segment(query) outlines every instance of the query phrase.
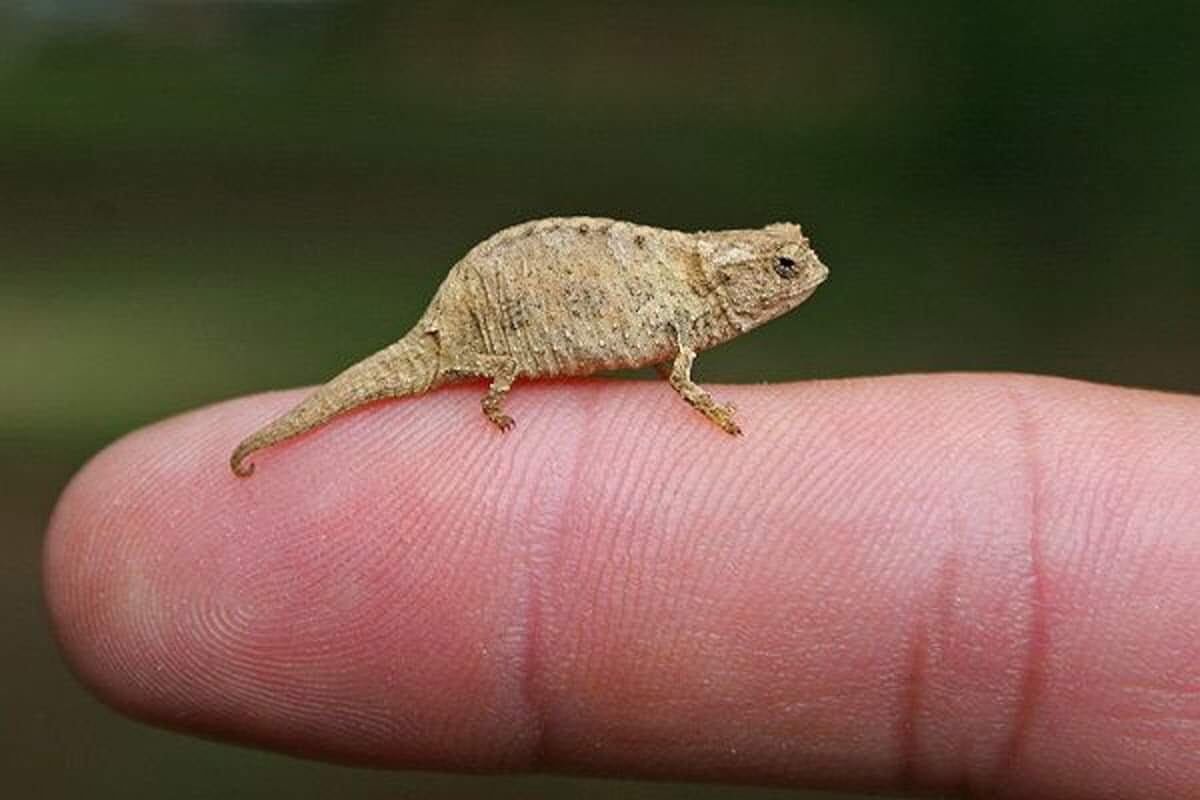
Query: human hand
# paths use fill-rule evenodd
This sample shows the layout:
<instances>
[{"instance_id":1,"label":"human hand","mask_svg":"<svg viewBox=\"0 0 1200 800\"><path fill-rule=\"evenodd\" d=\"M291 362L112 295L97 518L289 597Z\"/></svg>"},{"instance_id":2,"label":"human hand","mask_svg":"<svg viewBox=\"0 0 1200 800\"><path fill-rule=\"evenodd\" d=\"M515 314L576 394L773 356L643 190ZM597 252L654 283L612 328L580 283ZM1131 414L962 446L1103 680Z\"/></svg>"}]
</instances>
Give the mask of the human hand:
<instances>
[{"instance_id":1,"label":"human hand","mask_svg":"<svg viewBox=\"0 0 1200 800\"><path fill-rule=\"evenodd\" d=\"M478 414L478 386L447 388L418 399L379 404L259 456L259 471L248 481L229 474L227 453L243 434L293 404L298 393L263 395L201 410L132 434L94 458L64 493L50 528L44 561L48 602L66 655L83 681L115 708L158 724L331 760L446 769L565 769L629 775L887 790L912 789L1044 798L1178 798L1200 796L1200 399L1028 377L943 375L716 389L739 406L747 435L738 441L714 431L659 384L615 381L526 384L509 401L521 427L501 437Z\"/></svg>"}]
</instances>

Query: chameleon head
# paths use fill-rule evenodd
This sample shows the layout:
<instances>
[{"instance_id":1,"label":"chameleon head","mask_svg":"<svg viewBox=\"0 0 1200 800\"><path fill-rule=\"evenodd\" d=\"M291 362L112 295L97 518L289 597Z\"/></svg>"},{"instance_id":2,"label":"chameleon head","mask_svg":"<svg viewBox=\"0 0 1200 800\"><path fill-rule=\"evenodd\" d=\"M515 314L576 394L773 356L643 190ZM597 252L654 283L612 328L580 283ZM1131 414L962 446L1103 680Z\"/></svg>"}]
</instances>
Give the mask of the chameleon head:
<instances>
[{"instance_id":1,"label":"chameleon head","mask_svg":"<svg viewBox=\"0 0 1200 800\"><path fill-rule=\"evenodd\" d=\"M777 223L758 230L735 230L696 234L702 271L721 299L727 311L745 330L783 314L808 298L828 275L828 269L821 262L797 224Z\"/></svg>"}]
</instances>

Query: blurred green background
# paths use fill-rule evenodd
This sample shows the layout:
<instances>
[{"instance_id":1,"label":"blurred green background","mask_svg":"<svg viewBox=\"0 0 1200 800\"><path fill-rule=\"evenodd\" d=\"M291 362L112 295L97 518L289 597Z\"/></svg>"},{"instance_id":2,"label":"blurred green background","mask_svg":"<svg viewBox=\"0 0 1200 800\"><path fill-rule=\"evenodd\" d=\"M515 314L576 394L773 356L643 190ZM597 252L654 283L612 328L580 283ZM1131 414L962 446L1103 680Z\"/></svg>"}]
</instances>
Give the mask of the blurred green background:
<instances>
[{"instance_id":1,"label":"blurred green background","mask_svg":"<svg viewBox=\"0 0 1200 800\"><path fill-rule=\"evenodd\" d=\"M1200 5L1186 2L890 2L624 3L154 2L150 0L0 0L0 521L0 621L0 767L4 785L48 797L376 796L568 793L638 797L769 797L785 792L531 777L466 777L334 768L154 731L111 714L73 683L53 648L39 594L39 539L57 492L87 456L126 431L172 413L246 392L317 382L405 332L449 266L473 244L499 228L533 217L585 212L689 230L801 221L832 271L829 283L798 312L700 357L701 381L753 381L936 370L1021 370L1184 391L1200 391L1200 66Z\"/></svg>"}]
</instances>

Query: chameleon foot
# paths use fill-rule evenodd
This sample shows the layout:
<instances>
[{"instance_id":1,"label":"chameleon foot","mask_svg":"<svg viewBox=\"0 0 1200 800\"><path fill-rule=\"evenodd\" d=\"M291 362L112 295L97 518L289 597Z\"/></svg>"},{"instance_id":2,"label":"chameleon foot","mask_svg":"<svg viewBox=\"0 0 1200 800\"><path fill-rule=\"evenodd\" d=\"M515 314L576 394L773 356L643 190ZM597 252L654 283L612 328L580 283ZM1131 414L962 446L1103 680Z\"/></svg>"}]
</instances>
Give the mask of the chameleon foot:
<instances>
[{"instance_id":1,"label":"chameleon foot","mask_svg":"<svg viewBox=\"0 0 1200 800\"><path fill-rule=\"evenodd\" d=\"M715 404L709 409L699 409L703 413L723 430L727 433L736 436L741 436L743 433L739 425L735 422L733 418L736 408L731 402L726 404Z\"/></svg>"},{"instance_id":2,"label":"chameleon foot","mask_svg":"<svg viewBox=\"0 0 1200 800\"><path fill-rule=\"evenodd\" d=\"M489 392L484 398L481 405L484 414L488 420L503 432L510 430L515 426L515 420L510 416L504 413L502 409L502 395Z\"/></svg>"}]
</instances>

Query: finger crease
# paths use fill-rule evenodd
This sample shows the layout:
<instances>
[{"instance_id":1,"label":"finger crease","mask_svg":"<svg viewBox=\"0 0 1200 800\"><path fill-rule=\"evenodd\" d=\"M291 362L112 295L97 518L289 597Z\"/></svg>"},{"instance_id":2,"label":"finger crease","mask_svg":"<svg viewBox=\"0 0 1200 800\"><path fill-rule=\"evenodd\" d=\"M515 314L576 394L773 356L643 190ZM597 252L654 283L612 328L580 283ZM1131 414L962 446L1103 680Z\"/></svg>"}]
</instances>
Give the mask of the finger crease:
<instances>
[{"instance_id":1,"label":"finger crease","mask_svg":"<svg viewBox=\"0 0 1200 800\"><path fill-rule=\"evenodd\" d=\"M1028 573L1028 608L1025 652L1009 732L996 762L992 784L996 786L1007 784L1023 754L1045 687L1045 667L1049 645L1049 633L1047 617L1046 579L1043 552L1046 531L1044 513L1045 476L1038 425L1025 394L1016 386L1010 392L1016 416L1017 431L1024 455L1026 498L1026 538Z\"/></svg>"}]
</instances>

